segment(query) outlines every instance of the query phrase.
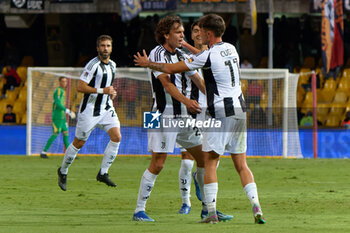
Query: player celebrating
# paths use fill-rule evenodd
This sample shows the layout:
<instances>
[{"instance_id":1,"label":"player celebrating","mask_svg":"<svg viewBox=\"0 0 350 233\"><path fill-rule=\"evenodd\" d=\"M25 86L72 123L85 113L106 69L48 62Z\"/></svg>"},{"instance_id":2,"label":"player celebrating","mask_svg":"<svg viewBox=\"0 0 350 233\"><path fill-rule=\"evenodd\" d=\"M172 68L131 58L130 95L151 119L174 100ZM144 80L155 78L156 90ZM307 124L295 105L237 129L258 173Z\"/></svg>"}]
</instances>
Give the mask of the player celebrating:
<instances>
[{"instance_id":1,"label":"player celebrating","mask_svg":"<svg viewBox=\"0 0 350 233\"><path fill-rule=\"evenodd\" d=\"M246 152L247 144L245 102L242 94L240 82L239 57L234 46L228 43L222 42L222 36L225 30L225 24L222 18L214 13L203 16L199 19L200 32L203 43L208 45L209 49L188 59L174 64L156 63L148 60L146 53L143 50L144 57L139 54L134 56L135 65L146 67L169 74L203 68L203 74L205 81L208 110L210 117L221 120L222 124L221 130L217 131L210 129L205 130L203 136L203 147L205 163L204 193L207 201L209 214L202 222L205 223L214 223L218 222L218 217L216 213L216 204L218 188L216 170L216 166L220 156L226 151L230 152L235 168L240 176L241 182L248 197L252 205L255 222L261 224L265 222L258 198L257 187L254 181L253 175L246 162Z\"/></svg>"},{"instance_id":2,"label":"player celebrating","mask_svg":"<svg viewBox=\"0 0 350 233\"><path fill-rule=\"evenodd\" d=\"M85 93L80 106L74 141L68 146L61 166L58 170L58 183L60 188L66 192L68 168L74 160L78 152L83 146L94 128L98 127L107 132L110 138L110 140L104 152L104 156L102 161L101 168L96 177L97 181L103 182L109 186L116 187L116 184L110 180L108 173L110 167L116 157L121 139L120 127L120 123L114 108L112 101L117 95L116 91L112 85L116 71L116 65L114 61L110 60L110 55L112 51L112 38L107 35L102 35L97 38L97 48L98 56L89 61L85 67L83 72L80 77L77 88L78 92Z\"/></svg>"},{"instance_id":3,"label":"player celebrating","mask_svg":"<svg viewBox=\"0 0 350 233\"><path fill-rule=\"evenodd\" d=\"M69 144L69 140L68 127L66 117L66 112L73 120L75 117L75 113L71 111L65 107L65 90L67 86L67 78L63 77L59 77L59 86L54 90L53 99L52 122L52 126L53 132L40 155L41 158L48 158L47 152L58 135L62 132L64 144L66 149L68 148Z\"/></svg>"},{"instance_id":4,"label":"player celebrating","mask_svg":"<svg viewBox=\"0 0 350 233\"><path fill-rule=\"evenodd\" d=\"M191 207L190 199L191 181L191 171L193 167L194 162L194 158L189 152L182 148L181 149L181 166L179 170L179 186L180 192L182 199L183 204L178 212L180 214L189 214ZM200 29L198 25L198 21L195 21L191 26L191 38L194 42L194 47L200 51L207 49L207 45L203 45L200 35ZM203 111L206 109L206 100L205 95L201 92L199 90L196 86L192 86L192 97L197 100ZM201 201L201 195L196 176L197 176L197 170L192 174L195 185L197 198ZM202 113L193 116L197 119L204 120L205 118L205 111L200 112ZM191 51L192 47L187 46L187 42L184 41L181 46L187 48ZM197 50L194 52L197 53ZM200 70L197 72L201 72Z\"/></svg>"},{"instance_id":5,"label":"player celebrating","mask_svg":"<svg viewBox=\"0 0 350 233\"><path fill-rule=\"evenodd\" d=\"M133 221L155 221L146 215L145 210L146 202L149 197L154 185L156 178L162 169L168 153L173 152L176 142L192 154L196 160L198 168L200 166L202 172L198 176L198 180L202 189L204 184L204 165L201 141L202 139L195 128L189 127L185 127L170 131L163 128L153 131L148 131L148 147L152 154L152 158L149 167L145 171L141 179L136 208L133 217ZM198 102L190 98L191 92L192 80L204 93L204 86L201 78L197 72L193 71L171 75L164 72L153 71L149 72L152 83L152 89L155 100L153 111L157 111L158 114L162 114L162 117L170 119L174 122L182 119L188 117L188 111L194 114L201 111ZM173 63L184 59L188 56L178 49L183 41L184 33L184 29L180 17L176 16L168 16L159 21L155 32L157 42L160 44L151 51L150 58L152 61ZM228 216L221 214L222 220L227 220L232 219L232 216ZM207 210L206 205L203 205L202 215L207 215Z\"/></svg>"}]
</instances>

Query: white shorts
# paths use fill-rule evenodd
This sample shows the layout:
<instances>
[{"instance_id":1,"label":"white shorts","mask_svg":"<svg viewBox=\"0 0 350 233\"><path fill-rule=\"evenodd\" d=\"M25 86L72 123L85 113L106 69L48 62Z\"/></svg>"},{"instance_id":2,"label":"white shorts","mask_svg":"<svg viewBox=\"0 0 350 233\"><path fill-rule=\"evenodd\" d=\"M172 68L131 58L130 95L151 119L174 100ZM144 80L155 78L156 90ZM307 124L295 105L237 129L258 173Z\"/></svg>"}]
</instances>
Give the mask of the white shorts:
<instances>
[{"instance_id":1,"label":"white shorts","mask_svg":"<svg viewBox=\"0 0 350 233\"><path fill-rule=\"evenodd\" d=\"M161 153L172 153L174 150L176 144L179 144L183 148L192 148L202 144L202 136L200 132L196 129L190 127L188 128L180 128L177 132L173 132L163 131L164 129L162 128L158 130L148 130L148 151L152 152Z\"/></svg>"},{"instance_id":2,"label":"white shorts","mask_svg":"<svg viewBox=\"0 0 350 233\"><path fill-rule=\"evenodd\" d=\"M226 117L220 119L222 123L220 130L205 129L203 133L203 145L202 150L206 152L215 151L217 154L222 155L226 152L233 154L238 154L245 153L247 149L247 132L246 119L239 119L232 117Z\"/></svg>"},{"instance_id":3,"label":"white shorts","mask_svg":"<svg viewBox=\"0 0 350 233\"><path fill-rule=\"evenodd\" d=\"M87 141L91 133L97 126L106 132L110 129L115 127L120 128L120 123L117 115L114 109L115 108L112 108L107 111L106 111L99 116L93 117L89 115L79 113L76 128L75 137L79 139L80 140Z\"/></svg>"}]
</instances>

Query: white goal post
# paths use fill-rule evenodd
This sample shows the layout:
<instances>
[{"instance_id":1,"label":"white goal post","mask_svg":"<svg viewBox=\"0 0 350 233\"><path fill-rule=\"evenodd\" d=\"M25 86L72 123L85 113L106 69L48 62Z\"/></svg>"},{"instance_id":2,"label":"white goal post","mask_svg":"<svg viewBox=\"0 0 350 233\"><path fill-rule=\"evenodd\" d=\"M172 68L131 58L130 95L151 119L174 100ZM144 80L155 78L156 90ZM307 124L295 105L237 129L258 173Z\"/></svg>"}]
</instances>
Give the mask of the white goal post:
<instances>
[{"instance_id":1,"label":"white goal post","mask_svg":"<svg viewBox=\"0 0 350 233\"><path fill-rule=\"evenodd\" d=\"M248 104L247 108L248 146L247 156L298 157L302 157L299 139L296 103L296 91L298 80L298 75L290 74L287 69L241 69L241 79L242 90ZM28 67L27 96L27 140L26 151L27 155L39 154L43 148L52 131L51 126L52 95L54 90L58 85L58 77L63 76L70 79L66 94L66 106L76 112L83 95L76 91L77 81L83 69L66 67ZM119 152L121 154L147 154L147 131L142 128L143 112L150 111L152 104L152 94L146 68L117 68L117 77L113 85L117 88L118 96L115 102L116 110L121 123L121 129L123 137ZM99 130L95 130L79 154L102 154L105 145L108 141L108 135ZM63 140L59 136L48 152L52 154L63 154ZM70 141L74 139L75 127L75 121L69 120Z\"/></svg>"}]
</instances>

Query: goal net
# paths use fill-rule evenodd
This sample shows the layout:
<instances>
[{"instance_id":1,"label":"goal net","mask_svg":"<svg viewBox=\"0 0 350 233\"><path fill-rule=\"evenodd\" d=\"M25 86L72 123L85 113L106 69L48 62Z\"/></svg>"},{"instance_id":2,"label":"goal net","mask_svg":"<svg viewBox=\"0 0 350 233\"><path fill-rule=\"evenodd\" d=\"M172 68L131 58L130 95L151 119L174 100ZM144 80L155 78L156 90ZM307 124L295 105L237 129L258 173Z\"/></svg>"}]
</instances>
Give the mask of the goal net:
<instances>
[{"instance_id":1,"label":"goal net","mask_svg":"<svg viewBox=\"0 0 350 233\"><path fill-rule=\"evenodd\" d=\"M290 74L286 70L262 69L241 70L242 80L242 89L248 103L247 119L248 133L248 148L247 155L258 156L267 156L302 157L299 140L296 107L296 90L298 77ZM52 112L53 92L59 85L58 78L63 76L68 78L68 86L66 90L66 107L77 113L83 94L76 91L78 80L83 68L31 67L28 70L27 111L27 155L40 154L52 132L52 123L51 116ZM152 103L153 103L150 83L147 74L147 70L143 68L117 68L117 76L113 84L117 89L118 96L114 101L114 105L121 124L122 141L119 150L119 154L134 155L141 155L150 154L147 150L147 130L143 128L143 113L151 110ZM97 127L91 135L79 154L102 154L109 140L109 136ZM63 154L65 149L62 136L58 136L49 150L48 154ZM69 126L69 141L74 140L76 121L67 117ZM174 153L179 155L180 151L177 148Z\"/></svg>"}]
</instances>

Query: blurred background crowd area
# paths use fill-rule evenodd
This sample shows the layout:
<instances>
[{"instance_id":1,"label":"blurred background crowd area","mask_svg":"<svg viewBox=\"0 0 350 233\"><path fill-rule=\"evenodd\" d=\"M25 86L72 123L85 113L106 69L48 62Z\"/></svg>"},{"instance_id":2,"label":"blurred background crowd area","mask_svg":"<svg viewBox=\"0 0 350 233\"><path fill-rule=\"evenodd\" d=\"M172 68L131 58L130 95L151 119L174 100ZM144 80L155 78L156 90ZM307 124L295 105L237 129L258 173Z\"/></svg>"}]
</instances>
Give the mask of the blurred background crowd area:
<instances>
[{"instance_id":1,"label":"blurred background crowd area","mask_svg":"<svg viewBox=\"0 0 350 233\"><path fill-rule=\"evenodd\" d=\"M26 124L26 93L27 67L34 66L74 67L82 67L92 58L96 56L96 38L102 34L110 34L113 39L113 51L111 58L116 62L118 67L134 67L132 55L144 48L148 54L157 44L154 38L155 27L160 19L166 15L144 13L127 22L122 21L120 15L114 13L98 14L40 14L32 15L29 24L25 28L10 27L5 20L5 15L0 15L0 66L1 72L0 87L1 91L0 110L1 115L8 113L8 105L12 105L12 111L18 115L15 121L18 124ZM344 66L327 73L322 69L323 65L321 55L321 16L309 14L275 14L273 29L273 68L287 68L291 72L301 74L298 86L297 96L299 123L312 110L311 75L310 70L317 70L318 103L321 105L318 118L320 125L334 127L341 126L343 120L347 119L347 111L350 111L350 69L350 39L350 15L344 15ZM220 13L225 20L227 28L222 40L235 45L240 55L241 61L245 60L251 64L253 68L268 68L268 27L266 23L268 13L258 13L258 30L255 35L251 35L250 30L241 26L244 19L244 13ZM201 14L179 14L184 22L186 40L191 43L190 26ZM10 71L19 77L7 86L6 76ZM266 101L264 91L258 101ZM330 124L328 116L337 116ZM5 119L1 117L2 124Z\"/></svg>"}]
</instances>

